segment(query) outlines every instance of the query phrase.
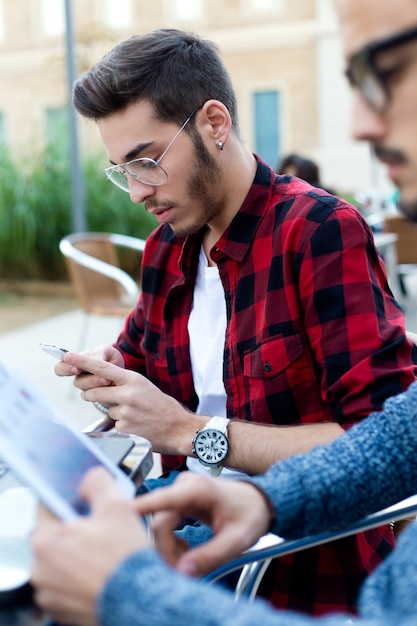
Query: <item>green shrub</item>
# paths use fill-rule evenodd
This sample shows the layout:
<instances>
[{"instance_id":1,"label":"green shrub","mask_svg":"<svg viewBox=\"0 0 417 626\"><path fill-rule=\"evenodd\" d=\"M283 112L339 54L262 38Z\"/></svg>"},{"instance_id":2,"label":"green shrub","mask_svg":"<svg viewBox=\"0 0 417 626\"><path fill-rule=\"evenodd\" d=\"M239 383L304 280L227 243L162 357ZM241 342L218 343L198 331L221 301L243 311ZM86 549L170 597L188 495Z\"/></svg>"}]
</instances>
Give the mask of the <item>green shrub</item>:
<instances>
[{"instance_id":1,"label":"green shrub","mask_svg":"<svg viewBox=\"0 0 417 626\"><path fill-rule=\"evenodd\" d=\"M66 277L64 262L58 246L61 238L72 231L71 178L69 155L58 145L53 144L46 147L41 153L22 159L17 163L5 148L0 155L0 278L24 280L30 279L45 280L61 280ZM142 206L133 204L128 195L119 190L106 180L97 164L99 159L89 155L84 164L86 218L87 230L92 231L117 232L145 238L156 225L155 219L147 213Z\"/></svg>"}]
</instances>

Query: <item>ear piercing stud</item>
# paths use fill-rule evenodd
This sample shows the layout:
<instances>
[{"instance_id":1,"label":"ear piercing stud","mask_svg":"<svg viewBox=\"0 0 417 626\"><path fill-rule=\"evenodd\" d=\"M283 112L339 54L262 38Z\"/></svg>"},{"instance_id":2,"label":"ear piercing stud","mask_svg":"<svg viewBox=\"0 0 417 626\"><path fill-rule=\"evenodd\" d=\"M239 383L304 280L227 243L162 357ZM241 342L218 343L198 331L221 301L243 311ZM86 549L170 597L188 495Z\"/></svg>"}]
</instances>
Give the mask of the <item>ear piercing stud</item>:
<instances>
[{"instance_id":1,"label":"ear piercing stud","mask_svg":"<svg viewBox=\"0 0 417 626\"><path fill-rule=\"evenodd\" d=\"M223 141L219 140L218 142L218 146L221 151L223 151L224 147L224 145Z\"/></svg>"}]
</instances>

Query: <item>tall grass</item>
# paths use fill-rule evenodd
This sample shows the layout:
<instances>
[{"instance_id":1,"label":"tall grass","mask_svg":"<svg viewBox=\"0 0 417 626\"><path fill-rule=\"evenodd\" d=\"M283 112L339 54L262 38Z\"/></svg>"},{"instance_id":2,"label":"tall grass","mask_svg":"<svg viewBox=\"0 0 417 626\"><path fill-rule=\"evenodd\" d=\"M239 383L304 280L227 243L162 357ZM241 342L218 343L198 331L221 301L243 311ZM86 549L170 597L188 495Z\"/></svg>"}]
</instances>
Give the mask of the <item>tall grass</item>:
<instances>
[{"instance_id":1,"label":"tall grass","mask_svg":"<svg viewBox=\"0 0 417 626\"><path fill-rule=\"evenodd\" d=\"M58 145L50 144L42 152L17 160L4 148L0 154L0 279L15 279L60 280L66 277L66 271L58 245L61 238L72 231L70 164L68 154ZM86 221L88 230L123 233L145 238L156 225L154 218L146 213L143 207L132 203L128 195L119 190L106 180L98 165L100 160L90 156L84 164L86 201Z\"/></svg>"}]
</instances>

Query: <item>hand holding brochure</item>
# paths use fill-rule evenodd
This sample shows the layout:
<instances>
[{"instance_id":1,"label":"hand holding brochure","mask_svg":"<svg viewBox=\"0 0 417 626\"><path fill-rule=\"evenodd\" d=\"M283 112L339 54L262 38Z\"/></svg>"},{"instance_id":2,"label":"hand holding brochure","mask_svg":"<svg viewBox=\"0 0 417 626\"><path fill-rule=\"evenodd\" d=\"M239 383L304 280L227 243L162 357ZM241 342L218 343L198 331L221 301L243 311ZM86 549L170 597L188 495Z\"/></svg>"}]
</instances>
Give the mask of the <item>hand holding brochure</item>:
<instances>
[{"instance_id":1,"label":"hand holding brochure","mask_svg":"<svg viewBox=\"0 0 417 626\"><path fill-rule=\"evenodd\" d=\"M123 493L128 497L133 497L135 489L133 482L114 464L95 445L85 434L79 432L61 415L52 406L20 372L9 370L0 360L0 456L9 466L23 483L31 487L40 500L61 519L68 520L88 512L86 503L79 495L79 486L86 472L93 466L103 466L113 475Z\"/></svg>"}]
</instances>

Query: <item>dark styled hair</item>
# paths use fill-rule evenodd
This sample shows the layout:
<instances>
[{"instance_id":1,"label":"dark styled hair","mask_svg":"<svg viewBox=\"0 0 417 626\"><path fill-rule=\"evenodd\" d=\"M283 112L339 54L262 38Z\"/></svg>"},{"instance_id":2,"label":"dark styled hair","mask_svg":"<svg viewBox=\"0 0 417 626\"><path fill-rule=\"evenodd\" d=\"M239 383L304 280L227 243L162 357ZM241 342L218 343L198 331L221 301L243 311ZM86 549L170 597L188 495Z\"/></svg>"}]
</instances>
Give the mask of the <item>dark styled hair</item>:
<instances>
[{"instance_id":1,"label":"dark styled hair","mask_svg":"<svg viewBox=\"0 0 417 626\"><path fill-rule=\"evenodd\" d=\"M78 112L85 117L97 121L125 108L136 101L147 100L153 105L156 114L159 119L176 123L180 126L194 109L202 105L209 99L219 100L226 106L230 114L234 130L238 135L238 125L235 94L230 77L220 57L216 44L208 40L203 40L196 34L174 29L159 29L147 34L133 36L119 43L94 66L76 81L73 91L73 103Z\"/></svg>"}]
</instances>

